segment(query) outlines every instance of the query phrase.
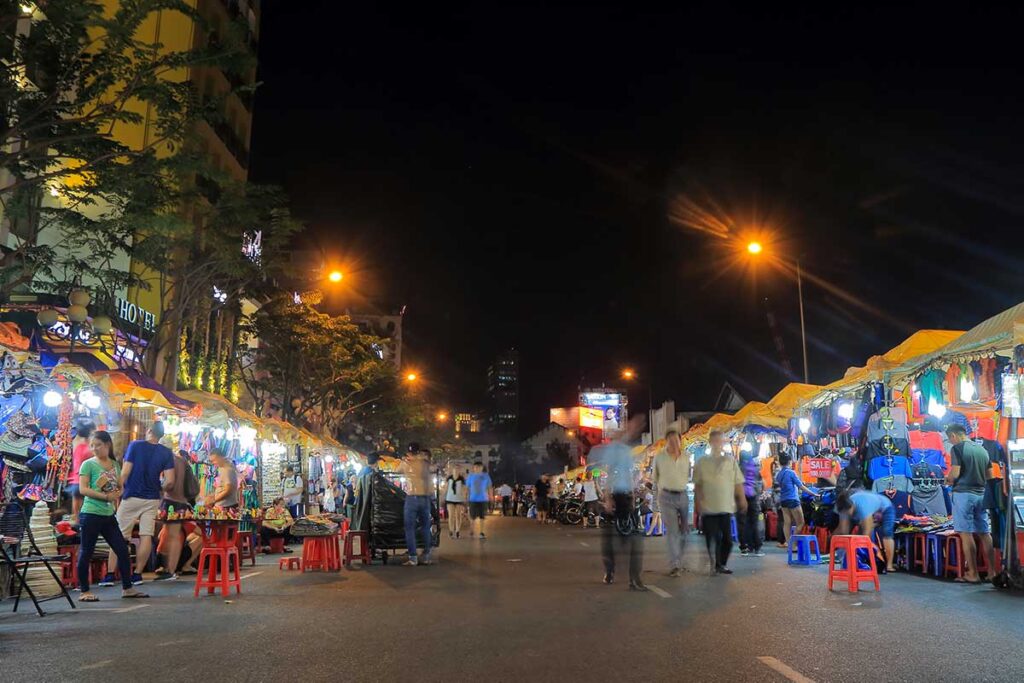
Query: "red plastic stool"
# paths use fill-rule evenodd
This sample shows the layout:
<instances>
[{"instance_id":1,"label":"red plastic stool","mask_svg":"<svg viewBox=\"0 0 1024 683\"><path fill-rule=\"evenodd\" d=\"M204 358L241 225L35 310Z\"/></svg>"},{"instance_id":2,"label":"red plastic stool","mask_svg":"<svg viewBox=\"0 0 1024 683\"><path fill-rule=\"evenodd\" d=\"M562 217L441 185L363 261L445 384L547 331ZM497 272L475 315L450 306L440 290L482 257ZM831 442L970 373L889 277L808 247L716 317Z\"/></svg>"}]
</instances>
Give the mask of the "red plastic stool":
<instances>
[{"instance_id":1,"label":"red plastic stool","mask_svg":"<svg viewBox=\"0 0 1024 683\"><path fill-rule=\"evenodd\" d=\"M965 559L961 540L959 535L952 535L945 538L945 560L943 566L943 576L947 576L951 573L957 577L962 578L964 571Z\"/></svg>"},{"instance_id":2,"label":"red plastic stool","mask_svg":"<svg viewBox=\"0 0 1024 683\"><path fill-rule=\"evenodd\" d=\"M774 511L768 511L764 512L765 520L766 537L773 540L778 538L778 514Z\"/></svg>"},{"instance_id":3,"label":"red plastic stool","mask_svg":"<svg viewBox=\"0 0 1024 683\"><path fill-rule=\"evenodd\" d=\"M328 552L329 568L335 571L340 570L342 565L341 558L341 533L330 536L327 544Z\"/></svg>"},{"instance_id":4,"label":"red plastic stool","mask_svg":"<svg viewBox=\"0 0 1024 683\"><path fill-rule=\"evenodd\" d=\"M68 560L62 561L61 566L62 571L61 576L62 582L66 587L71 588L77 586L77 560L79 545L70 545L68 546L58 546L58 555L68 555Z\"/></svg>"},{"instance_id":5,"label":"red plastic stool","mask_svg":"<svg viewBox=\"0 0 1024 683\"><path fill-rule=\"evenodd\" d=\"M817 544L820 552L824 554L829 552L829 544L830 532L826 527L816 528L815 533L817 540Z\"/></svg>"},{"instance_id":6,"label":"red plastic stool","mask_svg":"<svg viewBox=\"0 0 1024 683\"><path fill-rule=\"evenodd\" d=\"M256 566L256 543L254 540L254 532L240 532L237 536L237 545L239 554L242 559L251 559L251 566Z\"/></svg>"},{"instance_id":7,"label":"red plastic stool","mask_svg":"<svg viewBox=\"0 0 1024 683\"><path fill-rule=\"evenodd\" d=\"M913 548L912 561L910 566L910 570L916 570L919 566L922 574L928 574L928 560L929 556L927 550L927 535L923 533L913 533Z\"/></svg>"},{"instance_id":8,"label":"red plastic stool","mask_svg":"<svg viewBox=\"0 0 1024 683\"><path fill-rule=\"evenodd\" d=\"M303 545L301 568L303 572L310 570L317 569L325 571L330 571L332 567L330 556L330 543L333 536L308 536L304 538Z\"/></svg>"},{"instance_id":9,"label":"red plastic stool","mask_svg":"<svg viewBox=\"0 0 1024 683\"><path fill-rule=\"evenodd\" d=\"M284 570L301 569L301 560L297 557L279 558L279 570Z\"/></svg>"},{"instance_id":10,"label":"red plastic stool","mask_svg":"<svg viewBox=\"0 0 1024 683\"><path fill-rule=\"evenodd\" d=\"M200 523L198 526L204 538L204 545L201 551L197 567L197 575L194 596L198 597L201 588L207 588L208 594L213 594L217 588L221 589L222 596L227 597L232 586L236 589L236 593L240 595L240 558L238 550L238 523L225 525ZM232 572L232 559L234 559Z\"/></svg>"},{"instance_id":11,"label":"red plastic stool","mask_svg":"<svg viewBox=\"0 0 1024 683\"><path fill-rule=\"evenodd\" d=\"M280 554L284 552L285 546L285 539L282 537L271 537L269 540L270 553L275 554Z\"/></svg>"},{"instance_id":12,"label":"red plastic stool","mask_svg":"<svg viewBox=\"0 0 1024 683\"><path fill-rule=\"evenodd\" d=\"M357 559L361 561L363 565L371 564L372 558L368 540L368 532L364 531L348 531L344 536L343 563L351 568L353 561ZM354 541L359 539L359 547L360 551L358 555L354 553Z\"/></svg>"},{"instance_id":13,"label":"red plastic stool","mask_svg":"<svg viewBox=\"0 0 1024 683\"><path fill-rule=\"evenodd\" d=\"M842 535L836 535L831 538L832 556L829 563L828 584L828 590L832 592L834 581L843 581L847 583L849 592L858 592L860 581L872 581L876 591L880 590L873 545L868 537L864 536ZM866 549L869 557L869 570L859 570L858 565L857 550L861 548ZM846 568L836 567L836 556L840 550L846 551L844 555Z\"/></svg>"},{"instance_id":14,"label":"red plastic stool","mask_svg":"<svg viewBox=\"0 0 1024 683\"><path fill-rule=\"evenodd\" d=\"M982 573L991 578L992 573L989 566L989 560L981 544L978 536L976 534L975 539L977 556L976 561L976 567L980 575ZM1001 561L997 566L997 570L1001 563Z\"/></svg>"}]
</instances>

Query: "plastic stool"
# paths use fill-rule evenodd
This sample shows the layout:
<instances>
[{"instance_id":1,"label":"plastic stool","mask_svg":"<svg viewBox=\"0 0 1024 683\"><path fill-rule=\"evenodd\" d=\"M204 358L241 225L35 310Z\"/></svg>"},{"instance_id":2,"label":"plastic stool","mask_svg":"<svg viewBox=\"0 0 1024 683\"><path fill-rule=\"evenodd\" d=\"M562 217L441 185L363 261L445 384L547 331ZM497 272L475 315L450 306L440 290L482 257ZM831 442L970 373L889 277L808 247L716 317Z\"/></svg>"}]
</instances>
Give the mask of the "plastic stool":
<instances>
[{"instance_id":1,"label":"plastic stool","mask_svg":"<svg viewBox=\"0 0 1024 683\"><path fill-rule=\"evenodd\" d=\"M951 572L957 577L962 578L965 560L963 551L962 542L958 534L945 537L945 560L943 566L943 576L949 576Z\"/></svg>"},{"instance_id":2,"label":"plastic stool","mask_svg":"<svg viewBox=\"0 0 1024 683\"><path fill-rule=\"evenodd\" d=\"M301 561L299 557L288 557L279 559L279 570L284 570L301 569Z\"/></svg>"},{"instance_id":3,"label":"plastic stool","mask_svg":"<svg viewBox=\"0 0 1024 683\"><path fill-rule=\"evenodd\" d=\"M814 532L817 540L817 545L821 552L827 553L829 550L829 539L831 535L828 529L824 527L815 528Z\"/></svg>"},{"instance_id":4,"label":"plastic stool","mask_svg":"<svg viewBox=\"0 0 1024 683\"><path fill-rule=\"evenodd\" d=\"M204 547L201 551L197 569L197 578L194 590L194 596L198 597L201 588L207 588L208 594L213 594L218 587L225 598L230 594L230 588L235 587L236 593L241 594L239 569L240 559L236 547L229 548L217 547L212 548ZM234 556L233 571L231 560Z\"/></svg>"},{"instance_id":5,"label":"plastic stool","mask_svg":"<svg viewBox=\"0 0 1024 683\"><path fill-rule=\"evenodd\" d=\"M989 566L989 561L977 535L975 535L976 553L977 551L976 567L979 574L983 573L990 578L991 578L992 573Z\"/></svg>"},{"instance_id":6,"label":"plastic stool","mask_svg":"<svg viewBox=\"0 0 1024 683\"><path fill-rule=\"evenodd\" d=\"M304 572L315 569L326 571L330 571L332 567L330 555L330 542L334 535L330 536L308 536L304 538L302 555L301 570Z\"/></svg>"},{"instance_id":7,"label":"plastic stool","mask_svg":"<svg viewBox=\"0 0 1024 683\"><path fill-rule=\"evenodd\" d=\"M368 540L368 532L364 531L350 531L345 534L342 560L343 564L351 567L353 561L357 559L361 561L363 565L371 564L372 558ZM359 554L355 554L354 549L354 541L359 539Z\"/></svg>"},{"instance_id":8,"label":"plastic stool","mask_svg":"<svg viewBox=\"0 0 1024 683\"><path fill-rule=\"evenodd\" d=\"M833 555L829 563L828 584L828 590L832 592L835 581L846 581L849 592L858 592L860 581L872 581L877 592L881 589L878 577L873 545L870 539L864 536L836 535L831 538ZM857 552L860 548L866 549L869 557L869 567L866 571L858 568ZM845 567L836 568L836 559L840 550L844 551Z\"/></svg>"},{"instance_id":9,"label":"plastic stool","mask_svg":"<svg viewBox=\"0 0 1024 683\"><path fill-rule=\"evenodd\" d=\"M271 537L269 540L270 553L275 554L280 554L284 552L285 546L285 539L282 537Z\"/></svg>"},{"instance_id":10,"label":"plastic stool","mask_svg":"<svg viewBox=\"0 0 1024 683\"><path fill-rule=\"evenodd\" d=\"M943 576L944 568L943 556L944 540L945 537L935 534L927 534L926 541L926 550L931 568L931 573L935 576L939 577Z\"/></svg>"},{"instance_id":11,"label":"plastic stool","mask_svg":"<svg viewBox=\"0 0 1024 683\"><path fill-rule=\"evenodd\" d=\"M913 547L912 559L907 570L916 570L919 566L922 574L928 574L928 556L926 544L927 536L923 533L912 533Z\"/></svg>"},{"instance_id":12,"label":"plastic stool","mask_svg":"<svg viewBox=\"0 0 1024 683\"><path fill-rule=\"evenodd\" d=\"M778 532L778 514L774 511L769 510L764 512L765 526L765 540L772 540L777 538Z\"/></svg>"},{"instance_id":13,"label":"plastic stool","mask_svg":"<svg viewBox=\"0 0 1024 683\"><path fill-rule=\"evenodd\" d=\"M237 537L237 545L239 553L241 559L251 559L251 566L256 566L256 543L254 539L254 532L240 532Z\"/></svg>"},{"instance_id":14,"label":"plastic stool","mask_svg":"<svg viewBox=\"0 0 1024 683\"><path fill-rule=\"evenodd\" d=\"M800 535L791 535L789 544L787 550L787 563L790 565L809 565L820 563L821 559L820 549L816 535L811 535L802 534ZM812 544L815 555L815 562L811 561L811 548ZM797 556L795 561L793 555L794 545L796 546Z\"/></svg>"}]
</instances>

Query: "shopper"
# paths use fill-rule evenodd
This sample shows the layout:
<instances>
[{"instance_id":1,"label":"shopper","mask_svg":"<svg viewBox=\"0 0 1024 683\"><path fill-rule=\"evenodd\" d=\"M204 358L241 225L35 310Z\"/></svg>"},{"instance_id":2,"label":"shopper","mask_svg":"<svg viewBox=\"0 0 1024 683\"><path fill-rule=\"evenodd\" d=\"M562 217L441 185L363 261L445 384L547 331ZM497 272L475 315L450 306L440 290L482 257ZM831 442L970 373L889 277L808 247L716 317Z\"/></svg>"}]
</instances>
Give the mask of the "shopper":
<instances>
[{"instance_id":1,"label":"shopper","mask_svg":"<svg viewBox=\"0 0 1024 683\"><path fill-rule=\"evenodd\" d=\"M890 499L885 496L865 490L856 491L842 491L837 496L835 506L836 511L840 516L840 523L837 530L839 534L848 534L853 524L858 526L861 535L871 537L875 527L875 516L880 514L880 524L876 530L881 538L886 562L885 572L895 571L894 561L895 555L894 533L895 519L895 509ZM847 558L847 562L855 562L857 558Z\"/></svg>"},{"instance_id":2,"label":"shopper","mask_svg":"<svg viewBox=\"0 0 1024 683\"><path fill-rule=\"evenodd\" d=\"M784 540L778 545L783 548L789 548L789 539L793 532L800 533L804 525L804 518L800 495L801 491L813 495L817 495L803 483L798 475L792 468L793 462L791 456L784 453L779 456L780 469L775 479L775 485L779 491L780 506L783 515L782 521Z\"/></svg>"},{"instance_id":3,"label":"shopper","mask_svg":"<svg viewBox=\"0 0 1024 683\"><path fill-rule=\"evenodd\" d=\"M471 537L475 535L482 539L486 539L484 528L489 501L493 499L493 486L490 476L485 472L481 460L473 463L473 471L467 478L467 483L471 532Z\"/></svg>"},{"instance_id":4,"label":"shopper","mask_svg":"<svg viewBox=\"0 0 1024 683\"><path fill-rule=\"evenodd\" d=\"M130 552L126 541L116 521L114 505L121 493L119 469L113 457L113 445L110 435L104 431L96 431L91 434L89 446L92 457L83 462L79 471L79 487L84 500L79 514L80 536L80 545L77 563L77 572L80 591L80 602L94 602L99 599L90 590L90 566L98 537L102 536L110 546L116 558L121 580L123 598L144 598L148 596L133 588Z\"/></svg>"},{"instance_id":5,"label":"shopper","mask_svg":"<svg viewBox=\"0 0 1024 683\"><path fill-rule=\"evenodd\" d=\"M428 451L420 450L419 445L412 443L399 471L405 476L408 485L404 507L404 525L408 554L408 558L403 564L407 566L428 565L432 564L431 553L432 548L430 499L431 493L431 475ZM421 532L423 539L423 554L417 557L417 529Z\"/></svg>"},{"instance_id":6,"label":"shopper","mask_svg":"<svg viewBox=\"0 0 1024 683\"><path fill-rule=\"evenodd\" d=\"M450 538L460 539L461 528L467 500L466 481L459 468L455 468L446 480L446 493L445 498Z\"/></svg>"},{"instance_id":7,"label":"shopper","mask_svg":"<svg viewBox=\"0 0 1024 683\"><path fill-rule=\"evenodd\" d=\"M600 506L601 492L597 481L594 479L592 471L587 471L585 476L580 486L584 504L583 517L583 527L587 528L592 517L595 528L600 526Z\"/></svg>"},{"instance_id":8,"label":"shopper","mask_svg":"<svg viewBox=\"0 0 1024 683\"><path fill-rule=\"evenodd\" d=\"M176 572L187 535L184 531L180 520L166 519L161 530L162 544L158 542L158 556L163 552L166 556L166 561L163 565L164 572L157 572L156 580L175 580L179 577ZM168 516L190 512L192 508L187 498L185 488L191 474L190 465L187 460L187 453L181 449L174 457L174 484L169 492L165 490L161 508Z\"/></svg>"},{"instance_id":9,"label":"shopper","mask_svg":"<svg viewBox=\"0 0 1024 683\"><path fill-rule=\"evenodd\" d=\"M550 487L549 480L547 475L542 475L537 481L534 486L534 500L536 516L536 521L540 524L544 524L547 520L547 516L549 509L549 500L548 495Z\"/></svg>"},{"instance_id":10,"label":"shopper","mask_svg":"<svg viewBox=\"0 0 1024 683\"><path fill-rule=\"evenodd\" d=\"M653 483L649 481L645 483L645 501L651 515L650 523L645 533L646 536L658 535L657 532L662 525L662 516L657 494L655 492Z\"/></svg>"},{"instance_id":11,"label":"shopper","mask_svg":"<svg viewBox=\"0 0 1024 683\"><path fill-rule=\"evenodd\" d=\"M606 445L598 446L591 451L590 459L607 473L607 486L604 492L605 511L617 522L627 522L634 511L635 501L633 467L634 461L629 443L639 436L645 426L646 416L638 415L628 421L619 439ZM605 571L603 580L605 584L613 584L616 568L614 544L621 543L629 556L629 590L644 592L648 589L641 580L642 564L642 544L635 533L624 537L617 529L618 524L610 523L605 525L602 537L602 557Z\"/></svg>"},{"instance_id":12,"label":"shopper","mask_svg":"<svg viewBox=\"0 0 1024 683\"><path fill-rule=\"evenodd\" d=\"M272 505L265 510L261 525L260 534L264 553L271 553L270 542L272 538L286 538L288 530L294 525L294 519L286 506L284 497L278 497L273 500ZM291 553L290 549L284 547L284 553Z\"/></svg>"},{"instance_id":13,"label":"shopper","mask_svg":"<svg viewBox=\"0 0 1024 683\"><path fill-rule=\"evenodd\" d=\"M740 469L744 479L744 494L746 498L747 504L745 513L737 516L739 541L741 556L751 556L762 557L766 555L762 550L762 542L763 536L760 532L759 525L760 507L759 500L764 487L759 466L755 463L751 452L741 450L740 457Z\"/></svg>"},{"instance_id":14,"label":"shopper","mask_svg":"<svg viewBox=\"0 0 1024 683\"><path fill-rule=\"evenodd\" d=\"M684 552L689 529L689 501L688 486L690 478L691 461L689 454L682 452L680 435L677 429L671 428L666 435L666 447L655 456L652 471L652 482L657 488L657 498L662 520L665 526L665 535L669 557L669 576L676 577L682 573Z\"/></svg>"},{"instance_id":15,"label":"shopper","mask_svg":"<svg viewBox=\"0 0 1024 683\"><path fill-rule=\"evenodd\" d=\"M151 554L157 514L160 508L161 494L174 488L174 456L168 448L159 443L165 434L162 422L155 421L146 432L146 439L131 442L126 451L120 477L123 497L115 515L123 537L130 539L133 527L138 523L140 541L137 550L136 569L132 576L132 584L143 584L142 574ZM99 585L114 585L114 578L112 573L108 573ZM108 567L115 565L115 555L112 549L108 559Z\"/></svg>"},{"instance_id":16,"label":"shopper","mask_svg":"<svg viewBox=\"0 0 1024 683\"><path fill-rule=\"evenodd\" d=\"M954 529L960 536L962 549L967 568L965 574L958 582L975 584L981 582L977 566L977 548L974 538L975 533L979 536L989 567L995 567L993 547L988 516L983 504L986 481L991 475L991 462L987 451L980 445L969 439L965 428L958 424L953 424L945 429L951 445L951 468L946 479L952 486L952 502Z\"/></svg>"},{"instance_id":17,"label":"shopper","mask_svg":"<svg viewBox=\"0 0 1024 683\"><path fill-rule=\"evenodd\" d=\"M214 506L226 509L235 509L239 507L239 481L238 472L234 464L224 453L221 449L215 447L210 450L209 456L211 461L217 468L218 473L214 493L206 497L205 503L208 507Z\"/></svg>"},{"instance_id":18,"label":"shopper","mask_svg":"<svg viewBox=\"0 0 1024 683\"><path fill-rule=\"evenodd\" d=\"M501 512L502 516L509 516L510 512L512 492L512 488L506 483L498 487L497 494L501 500Z\"/></svg>"},{"instance_id":19,"label":"shopper","mask_svg":"<svg viewBox=\"0 0 1024 683\"><path fill-rule=\"evenodd\" d=\"M73 449L72 466L68 474L67 486L65 490L71 499L72 522L76 523L84 500L79 487L79 472L82 464L92 456L90 444L91 435L95 427L90 423L80 425L72 442Z\"/></svg>"},{"instance_id":20,"label":"shopper","mask_svg":"<svg viewBox=\"0 0 1024 683\"><path fill-rule=\"evenodd\" d=\"M698 460L694 468L695 497L701 510L701 521L711 565L711 574L733 574L727 565L732 546L732 520L735 512L745 514L747 502L744 490L744 478L735 459L723 449L725 439L723 433L716 430L709 433L711 453Z\"/></svg>"}]
</instances>

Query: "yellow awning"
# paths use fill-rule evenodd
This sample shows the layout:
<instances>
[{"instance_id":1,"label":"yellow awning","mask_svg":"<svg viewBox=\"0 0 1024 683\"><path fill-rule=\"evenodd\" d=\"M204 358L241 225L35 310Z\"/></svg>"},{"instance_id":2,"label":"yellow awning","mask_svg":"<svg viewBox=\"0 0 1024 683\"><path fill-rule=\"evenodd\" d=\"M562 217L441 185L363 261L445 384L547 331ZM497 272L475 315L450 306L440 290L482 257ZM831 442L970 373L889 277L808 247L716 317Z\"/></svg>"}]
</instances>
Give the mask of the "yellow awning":
<instances>
[{"instance_id":1,"label":"yellow awning","mask_svg":"<svg viewBox=\"0 0 1024 683\"><path fill-rule=\"evenodd\" d=\"M240 408L224 397L199 390L191 389L177 392L179 396L202 406L203 412L201 422L213 427L226 428L230 426L229 421L239 422L254 428L261 426L261 420L256 415Z\"/></svg>"}]
</instances>

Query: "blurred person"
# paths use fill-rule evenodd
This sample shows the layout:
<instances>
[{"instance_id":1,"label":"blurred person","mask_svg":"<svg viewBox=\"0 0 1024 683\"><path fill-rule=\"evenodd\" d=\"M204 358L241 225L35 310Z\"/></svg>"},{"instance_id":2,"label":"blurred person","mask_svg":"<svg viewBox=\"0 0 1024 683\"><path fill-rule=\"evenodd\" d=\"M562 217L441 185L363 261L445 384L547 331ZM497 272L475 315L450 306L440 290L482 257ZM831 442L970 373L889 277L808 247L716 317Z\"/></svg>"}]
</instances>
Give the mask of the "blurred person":
<instances>
[{"instance_id":1,"label":"blurred person","mask_svg":"<svg viewBox=\"0 0 1024 683\"><path fill-rule=\"evenodd\" d=\"M176 573L187 533L183 530L181 521L168 519L164 521L160 536L163 540L163 552L166 556L166 562L162 565L164 572L157 571L156 580L175 580L179 577ZM189 512L193 509L186 497L185 488L188 475L186 471L190 466L186 458L188 454L183 450L174 455L174 484L170 490L164 492L164 496L161 506L161 510L169 515L172 511L179 514ZM162 554L158 540L158 555Z\"/></svg>"},{"instance_id":2,"label":"blurred person","mask_svg":"<svg viewBox=\"0 0 1024 683\"><path fill-rule=\"evenodd\" d=\"M90 423L80 425L72 442L72 465L67 478L67 486L65 490L71 499L71 523L77 523L79 514L84 500L79 488L79 472L82 464L92 456L90 441L94 426Z\"/></svg>"},{"instance_id":3,"label":"blurred person","mask_svg":"<svg viewBox=\"0 0 1024 683\"><path fill-rule=\"evenodd\" d=\"M762 557L766 555L762 550L762 535L759 528L760 505L759 501L763 488L763 480L758 466L753 457L752 452L740 450L740 469L744 479L744 493L747 503L746 512L737 516L739 541L741 556L750 556Z\"/></svg>"},{"instance_id":4,"label":"blurred person","mask_svg":"<svg viewBox=\"0 0 1024 683\"><path fill-rule=\"evenodd\" d=\"M196 524L187 522L182 526L186 534L185 544L189 551L188 557L178 570L179 576L196 575L196 564L199 558L203 545L203 539L202 532ZM285 552L291 552L289 549Z\"/></svg>"},{"instance_id":5,"label":"blurred person","mask_svg":"<svg viewBox=\"0 0 1024 683\"><path fill-rule=\"evenodd\" d=\"M89 445L92 457L85 460L79 469L79 486L84 499L79 518L80 545L77 563L77 571L81 593L79 602L94 602L99 599L90 590L90 567L97 539L102 536L111 547L111 551L116 557L121 580L123 598L142 598L149 597L133 588L130 553L127 543L116 521L114 505L121 495L119 469L113 457L113 445L110 435L104 431L92 432Z\"/></svg>"},{"instance_id":6,"label":"blurred person","mask_svg":"<svg viewBox=\"0 0 1024 683\"><path fill-rule=\"evenodd\" d=\"M120 475L122 499L116 513L117 522L123 536L129 539L136 523L138 523L140 541L137 551L136 568L131 578L134 585L143 583L142 575L152 551L156 519L161 503L161 495L175 486L173 452L159 442L164 437L164 427L162 422L155 420L146 432L146 439L133 441L127 447ZM108 572L99 585L114 585L113 572ZM112 549L108 559L108 567L114 566L115 555Z\"/></svg>"},{"instance_id":7,"label":"blurred person","mask_svg":"<svg viewBox=\"0 0 1024 683\"><path fill-rule=\"evenodd\" d=\"M947 482L952 485L952 506L954 529L960 537L967 570L959 583L980 583L980 576L977 566L977 547L973 536L978 535L990 568L995 567L993 542L987 512L984 508L984 495L987 479L992 477L991 459L985 448L968 438L965 428L958 424L951 424L945 431L952 446L950 450L951 468L947 475Z\"/></svg>"},{"instance_id":8,"label":"blurred person","mask_svg":"<svg viewBox=\"0 0 1024 683\"><path fill-rule=\"evenodd\" d=\"M260 530L260 534L264 553L270 553L270 539L275 538L286 538L289 530L294 524L294 520L282 496L272 500L272 505L267 507L264 513ZM284 553L292 553L291 549L284 547Z\"/></svg>"},{"instance_id":9,"label":"blurred person","mask_svg":"<svg viewBox=\"0 0 1024 683\"><path fill-rule=\"evenodd\" d=\"M775 479L775 484L779 491L780 506L782 511L782 520L784 539L779 547L788 548L790 538L794 528L796 533L800 533L805 523L800 496L801 490L812 495L817 495L803 483L798 475L793 469L793 460L789 454L784 453L779 456L780 469Z\"/></svg>"},{"instance_id":10,"label":"blurred person","mask_svg":"<svg viewBox=\"0 0 1024 683\"><path fill-rule=\"evenodd\" d=\"M593 473L589 470L583 479L580 483L580 492L583 497L584 506L583 515L583 527L588 528L590 517L594 519L594 527L600 527L600 508L601 492L597 482L593 477Z\"/></svg>"},{"instance_id":11,"label":"blurred person","mask_svg":"<svg viewBox=\"0 0 1024 683\"><path fill-rule=\"evenodd\" d=\"M881 539L886 561L885 571L890 572L895 571L894 561L895 557L894 529L895 523L895 509L890 499L883 495L863 490L843 491L836 496L835 509L841 518L836 532L841 535L849 533L852 525L856 524L859 528L860 534L870 538L875 530L875 515L879 515L880 521L877 531ZM857 561L848 557L848 561Z\"/></svg>"},{"instance_id":12,"label":"blurred person","mask_svg":"<svg viewBox=\"0 0 1024 683\"><path fill-rule=\"evenodd\" d=\"M548 499L548 510L549 514L546 520L548 523L557 524L557 520L550 517L550 513L558 509L558 502L560 497L564 492L565 486L565 482L564 478L559 478L556 482L552 482L552 478L548 476L549 486L547 495Z\"/></svg>"},{"instance_id":13,"label":"blurred person","mask_svg":"<svg viewBox=\"0 0 1024 683\"><path fill-rule=\"evenodd\" d=\"M420 449L418 444L412 443L399 471L406 477L407 487L403 517L408 556L403 566L432 565L431 552L432 548L430 499L432 486L428 451ZM417 555L417 529L422 533L424 546L422 555Z\"/></svg>"},{"instance_id":14,"label":"blurred person","mask_svg":"<svg viewBox=\"0 0 1024 683\"><path fill-rule=\"evenodd\" d=\"M493 499L493 486L490 476L485 472L481 460L473 463L473 471L467 478L467 484L471 530L471 537L475 535L482 539L486 539L484 528L489 501Z\"/></svg>"},{"instance_id":15,"label":"blurred person","mask_svg":"<svg viewBox=\"0 0 1024 683\"><path fill-rule=\"evenodd\" d=\"M547 475L542 475L537 481L534 486L534 502L536 510L536 522L543 525L547 520L547 516L549 509L549 499L548 495L550 488L549 480Z\"/></svg>"},{"instance_id":16,"label":"blurred person","mask_svg":"<svg viewBox=\"0 0 1024 683\"><path fill-rule=\"evenodd\" d=\"M603 498L606 512L618 522L626 522L633 513L635 502L635 488L633 472L634 461L629 443L638 437L646 425L646 415L636 415L628 421L619 439L608 444L596 447L591 451L590 460L601 467L608 475ZM629 557L629 590L645 592L649 590L641 580L642 566L642 547L636 533L625 536L619 533L616 523L607 523L602 536L602 557L605 570L603 580L604 584L613 584L615 574L615 542L622 542Z\"/></svg>"},{"instance_id":17,"label":"blurred person","mask_svg":"<svg viewBox=\"0 0 1024 683\"><path fill-rule=\"evenodd\" d=\"M221 449L216 447L211 449L209 454L211 462L217 467L218 474L214 493L206 497L205 502L206 506L214 506L226 509L234 509L239 507L239 478L237 468Z\"/></svg>"},{"instance_id":18,"label":"blurred person","mask_svg":"<svg viewBox=\"0 0 1024 683\"><path fill-rule=\"evenodd\" d=\"M652 471L652 482L657 488L657 503L661 512L660 516L665 523L665 537L669 553L669 576L678 577L684 570L683 561L686 543L689 532L689 500L688 487L690 479L691 460L688 453L682 451L679 431L671 427L666 434L666 447L655 456Z\"/></svg>"},{"instance_id":19,"label":"blurred person","mask_svg":"<svg viewBox=\"0 0 1024 683\"><path fill-rule=\"evenodd\" d=\"M446 491L445 498L450 538L460 539L462 522L465 511L467 499L466 480L459 468L454 468L446 481Z\"/></svg>"},{"instance_id":20,"label":"blurred person","mask_svg":"<svg viewBox=\"0 0 1024 683\"><path fill-rule=\"evenodd\" d=\"M502 516L509 516L511 504L512 488L506 483L504 483L498 488L497 493L501 500L501 510Z\"/></svg>"},{"instance_id":21,"label":"blurred person","mask_svg":"<svg viewBox=\"0 0 1024 683\"><path fill-rule=\"evenodd\" d=\"M651 514L651 521L649 528L646 532L646 536L652 536L662 523L663 519L660 509L660 505L658 501L658 497L655 493L653 483L649 481L645 483L647 503Z\"/></svg>"},{"instance_id":22,"label":"blurred person","mask_svg":"<svg viewBox=\"0 0 1024 683\"><path fill-rule=\"evenodd\" d=\"M517 518L521 514L520 509L522 505L524 493L523 492L523 488L521 484L517 484L513 487L512 500L512 516Z\"/></svg>"},{"instance_id":23,"label":"blurred person","mask_svg":"<svg viewBox=\"0 0 1024 683\"><path fill-rule=\"evenodd\" d=\"M727 565L732 546L732 520L735 512L746 513L747 502L744 492L744 478L735 459L723 449L725 439L722 432L716 430L709 433L710 453L697 461L694 467L695 498L699 501L702 525L711 566L711 574L733 574Z\"/></svg>"}]
</instances>

